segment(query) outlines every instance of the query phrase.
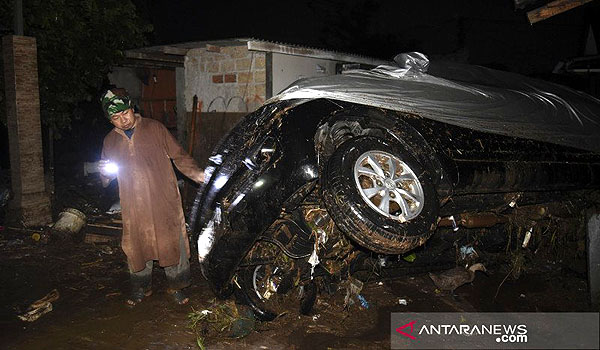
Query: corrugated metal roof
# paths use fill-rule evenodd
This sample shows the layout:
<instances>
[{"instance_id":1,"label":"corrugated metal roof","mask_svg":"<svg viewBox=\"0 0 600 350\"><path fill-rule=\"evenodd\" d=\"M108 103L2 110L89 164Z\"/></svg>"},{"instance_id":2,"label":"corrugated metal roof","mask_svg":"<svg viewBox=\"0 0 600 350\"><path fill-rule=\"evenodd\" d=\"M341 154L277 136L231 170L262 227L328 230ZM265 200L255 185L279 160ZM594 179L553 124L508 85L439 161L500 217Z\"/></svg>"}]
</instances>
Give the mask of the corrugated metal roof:
<instances>
[{"instance_id":1,"label":"corrugated metal roof","mask_svg":"<svg viewBox=\"0 0 600 350\"><path fill-rule=\"evenodd\" d=\"M268 52L299 56L323 59L353 63L359 63L376 66L385 64L388 65L392 63L391 61L387 61L365 56L329 50L321 49L289 44L272 42L259 40L249 40L247 44L249 50Z\"/></svg>"},{"instance_id":2,"label":"corrugated metal roof","mask_svg":"<svg viewBox=\"0 0 600 350\"><path fill-rule=\"evenodd\" d=\"M274 42L250 38L234 38L226 39L188 42L165 45L161 45L128 50L126 52L126 56L135 59L143 59L144 56L153 57L149 55L185 56L188 50L202 48L209 46L225 47L234 46L247 45L248 50L277 53L290 55L307 57L331 60L350 63L358 63L376 66L383 64L391 64L391 61L386 61L371 57L331 50L322 49L292 44Z\"/></svg>"}]
</instances>

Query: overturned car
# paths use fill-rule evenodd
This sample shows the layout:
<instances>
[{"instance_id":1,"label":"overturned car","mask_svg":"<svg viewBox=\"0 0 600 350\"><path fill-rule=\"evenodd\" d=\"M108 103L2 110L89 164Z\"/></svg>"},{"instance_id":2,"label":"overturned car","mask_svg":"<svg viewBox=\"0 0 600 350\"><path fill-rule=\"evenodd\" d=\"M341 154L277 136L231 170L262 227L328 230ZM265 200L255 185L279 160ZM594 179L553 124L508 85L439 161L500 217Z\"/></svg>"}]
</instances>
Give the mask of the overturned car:
<instances>
[{"instance_id":1,"label":"overturned car","mask_svg":"<svg viewBox=\"0 0 600 350\"><path fill-rule=\"evenodd\" d=\"M302 311L309 310L318 291L314 281L322 278L339 281L350 275L357 259L366 252L381 256L403 254L424 244L440 225L478 224L491 226L498 221L498 215L517 206L555 201L569 194L581 197L583 192L600 188L600 100L561 86L481 67L440 62L432 63L422 54L410 53L396 56L397 66L380 66L372 70L354 70L341 75L300 80L245 118L223 139L210 158L205 183L198 191L191 218L198 233L198 252L205 276L217 294L225 298L233 292L251 306L261 319L273 319L268 303L295 288L303 289Z\"/></svg>"}]
</instances>

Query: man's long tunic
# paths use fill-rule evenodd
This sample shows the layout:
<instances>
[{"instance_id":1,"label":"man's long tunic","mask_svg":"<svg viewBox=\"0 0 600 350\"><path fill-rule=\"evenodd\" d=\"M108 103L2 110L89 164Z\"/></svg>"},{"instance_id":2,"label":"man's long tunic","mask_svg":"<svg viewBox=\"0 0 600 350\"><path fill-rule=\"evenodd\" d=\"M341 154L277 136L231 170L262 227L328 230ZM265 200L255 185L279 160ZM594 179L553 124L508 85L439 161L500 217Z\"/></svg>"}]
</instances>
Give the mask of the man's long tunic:
<instances>
[{"instance_id":1,"label":"man's long tunic","mask_svg":"<svg viewBox=\"0 0 600 350\"><path fill-rule=\"evenodd\" d=\"M183 238L188 259L190 254L180 194L171 160L184 175L197 182L201 181L202 173L197 164L182 148L161 122L136 115L135 130L130 140L121 129L115 128L105 137L102 154L102 158L116 163L119 168L117 177L122 210L123 227L122 248L127 256L131 272L137 272L144 268L147 261L158 260L161 267L179 264L180 254L180 238Z\"/></svg>"}]
</instances>

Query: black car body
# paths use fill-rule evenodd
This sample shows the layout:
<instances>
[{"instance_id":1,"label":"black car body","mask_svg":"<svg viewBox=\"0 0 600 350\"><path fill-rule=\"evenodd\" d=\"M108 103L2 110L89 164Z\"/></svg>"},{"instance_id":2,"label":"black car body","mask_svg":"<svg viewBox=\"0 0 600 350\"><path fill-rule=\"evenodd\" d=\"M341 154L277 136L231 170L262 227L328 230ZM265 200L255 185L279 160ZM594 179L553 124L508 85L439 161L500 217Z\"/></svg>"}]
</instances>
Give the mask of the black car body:
<instances>
[{"instance_id":1,"label":"black car body","mask_svg":"<svg viewBox=\"0 0 600 350\"><path fill-rule=\"evenodd\" d=\"M323 265L322 274L331 275L336 269L323 262L333 257L350 256L350 249L336 247L335 242L350 238L351 246L382 254L401 254L421 245L432 235L442 218L464 213L510 210L513 206L555 200L563 195L600 187L600 102L592 97L560 86L486 68L444 63L430 66L424 55L413 53L397 57L398 66L299 81L246 117L225 137L214 151L207 168L205 184L198 193L193 220L198 216L199 254L205 275L218 295L227 296L232 290L232 283L240 287L239 270L246 266L261 266L260 259L248 260L257 241L269 242L294 261L299 274L314 276ZM257 267L251 283L256 291Z\"/></svg>"}]
</instances>

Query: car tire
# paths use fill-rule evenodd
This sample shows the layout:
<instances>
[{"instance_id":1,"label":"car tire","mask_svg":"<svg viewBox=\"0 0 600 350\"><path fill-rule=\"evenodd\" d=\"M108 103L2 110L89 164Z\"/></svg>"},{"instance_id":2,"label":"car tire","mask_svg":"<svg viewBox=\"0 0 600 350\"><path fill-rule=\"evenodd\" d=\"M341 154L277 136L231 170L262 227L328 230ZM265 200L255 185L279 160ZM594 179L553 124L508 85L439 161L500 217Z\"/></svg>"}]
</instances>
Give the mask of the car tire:
<instances>
[{"instance_id":1,"label":"car tire","mask_svg":"<svg viewBox=\"0 0 600 350\"><path fill-rule=\"evenodd\" d=\"M360 136L346 141L337 148L329 159L321 177L322 197L329 213L339 228L360 245L377 253L388 254L401 254L423 244L432 234L436 227L439 205L436 192L431 177L432 169L426 169L406 147L396 142L372 136Z\"/></svg>"}]
</instances>

